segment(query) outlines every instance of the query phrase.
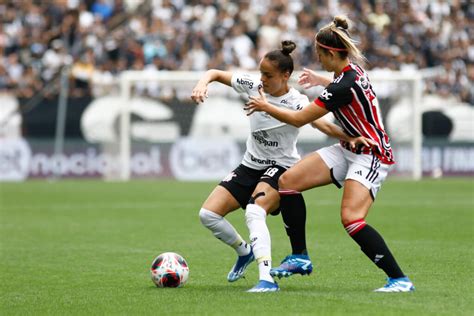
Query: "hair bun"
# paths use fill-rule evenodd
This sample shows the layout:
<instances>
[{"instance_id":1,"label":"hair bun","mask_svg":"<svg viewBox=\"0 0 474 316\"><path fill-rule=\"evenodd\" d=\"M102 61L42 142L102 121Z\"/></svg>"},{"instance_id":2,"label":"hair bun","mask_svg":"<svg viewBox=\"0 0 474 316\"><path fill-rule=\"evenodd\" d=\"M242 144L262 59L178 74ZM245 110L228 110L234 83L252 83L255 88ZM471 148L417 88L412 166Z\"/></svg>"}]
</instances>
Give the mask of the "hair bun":
<instances>
[{"instance_id":1,"label":"hair bun","mask_svg":"<svg viewBox=\"0 0 474 316\"><path fill-rule=\"evenodd\" d=\"M348 22L345 16L335 16L333 22L336 27L341 28L345 30L348 30L349 24L348 26Z\"/></svg>"},{"instance_id":2,"label":"hair bun","mask_svg":"<svg viewBox=\"0 0 474 316\"><path fill-rule=\"evenodd\" d=\"M282 41L281 44L282 47L281 52L285 55L290 55L291 52L296 48L296 44L292 41L286 40L287 41Z\"/></svg>"}]
</instances>

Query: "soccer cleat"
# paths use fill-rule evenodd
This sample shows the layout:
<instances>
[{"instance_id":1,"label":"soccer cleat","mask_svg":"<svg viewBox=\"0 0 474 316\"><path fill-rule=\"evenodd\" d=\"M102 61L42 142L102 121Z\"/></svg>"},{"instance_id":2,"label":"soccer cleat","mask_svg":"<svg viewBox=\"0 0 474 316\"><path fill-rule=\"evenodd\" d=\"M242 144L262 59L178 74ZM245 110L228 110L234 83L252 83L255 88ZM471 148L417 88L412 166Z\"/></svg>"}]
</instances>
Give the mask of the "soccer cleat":
<instances>
[{"instance_id":1,"label":"soccer cleat","mask_svg":"<svg viewBox=\"0 0 474 316\"><path fill-rule=\"evenodd\" d=\"M254 255L252 249L248 255L240 256L239 255L236 262L229 273L227 277L227 279L230 283L236 281L242 277L247 267L251 262L255 260Z\"/></svg>"},{"instance_id":2,"label":"soccer cleat","mask_svg":"<svg viewBox=\"0 0 474 316\"><path fill-rule=\"evenodd\" d=\"M248 292L252 293L263 292L274 292L279 291L279 287L277 283L276 282L274 283L268 281L262 280L260 280L257 285L247 291Z\"/></svg>"},{"instance_id":3,"label":"soccer cleat","mask_svg":"<svg viewBox=\"0 0 474 316\"><path fill-rule=\"evenodd\" d=\"M374 292L411 292L415 290L413 283L412 283L408 277L403 277L399 278L388 278L387 280L387 284L381 288L374 290Z\"/></svg>"},{"instance_id":4,"label":"soccer cleat","mask_svg":"<svg viewBox=\"0 0 474 316\"><path fill-rule=\"evenodd\" d=\"M308 275L312 273L313 267L310 259L308 255L287 255L281 263L279 267L273 268L270 270L270 274L272 277L276 277L280 278L284 277L288 277L294 274Z\"/></svg>"}]
</instances>

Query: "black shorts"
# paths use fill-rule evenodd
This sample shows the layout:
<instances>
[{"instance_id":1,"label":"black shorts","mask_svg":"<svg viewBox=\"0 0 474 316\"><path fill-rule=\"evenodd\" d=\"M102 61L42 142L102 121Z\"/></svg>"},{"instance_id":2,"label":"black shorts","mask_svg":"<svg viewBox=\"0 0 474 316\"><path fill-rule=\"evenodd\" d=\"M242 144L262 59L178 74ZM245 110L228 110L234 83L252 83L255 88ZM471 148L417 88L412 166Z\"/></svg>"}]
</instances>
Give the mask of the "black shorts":
<instances>
[{"instance_id":1,"label":"black shorts","mask_svg":"<svg viewBox=\"0 0 474 316\"><path fill-rule=\"evenodd\" d=\"M287 169L287 167L276 165L265 168L267 169L258 170L250 168L241 164L225 178L219 184L228 190L239 203L242 208L245 209L254 190L259 182L265 182L278 191L278 182L279 178Z\"/></svg>"}]
</instances>

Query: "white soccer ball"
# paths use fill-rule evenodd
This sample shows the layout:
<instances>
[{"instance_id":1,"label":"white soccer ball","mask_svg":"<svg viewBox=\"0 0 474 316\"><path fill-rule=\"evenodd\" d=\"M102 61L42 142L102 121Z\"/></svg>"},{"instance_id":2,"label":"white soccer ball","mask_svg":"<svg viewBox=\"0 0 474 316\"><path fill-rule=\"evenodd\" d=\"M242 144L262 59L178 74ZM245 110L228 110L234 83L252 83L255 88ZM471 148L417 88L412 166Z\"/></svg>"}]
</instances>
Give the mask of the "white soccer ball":
<instances>
[{"instance_id":1,"label":"white soccer ball","mask_svg":"<svg viewBox=\"0 0 474 316\"><path fill-rule=\"evenodd\" d=\"M189 275L189 268L184 258L180 255L176 253L172 252L165 252L156 257L153 262L151 268L151 278L154 283L159 287L181 287L187 282Z\"/></svg>"}]
</instances>

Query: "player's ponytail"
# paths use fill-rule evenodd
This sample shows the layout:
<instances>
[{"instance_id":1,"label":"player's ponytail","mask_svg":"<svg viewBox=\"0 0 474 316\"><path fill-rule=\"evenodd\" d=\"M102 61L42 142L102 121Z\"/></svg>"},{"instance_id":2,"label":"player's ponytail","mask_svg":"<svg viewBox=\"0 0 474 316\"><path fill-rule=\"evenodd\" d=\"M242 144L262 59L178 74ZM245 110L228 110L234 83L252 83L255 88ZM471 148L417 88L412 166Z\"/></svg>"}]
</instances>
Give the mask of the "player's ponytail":
<instances>
[{"instance_id":1,"label":"player's ponytail","mask_svg":"<svg viewBox=\"0 0 474 316\"><path fill-rule=\"evenodd\" d=\"M332 22L320 29L316 36L315 44L325 50L335 51L340 57L342 59L349 57L360 64L365 64L366 59L357 47L355 41L350 36L348 31L349 27L349 20L344 16L336 16Z\"/></svg>"},{"instance_id":2,"label":"player's ponytail","mask_svg":"<svg viewBox=\"0 0 474 316\"><path fill-rule=\"evenodd\" d=\"M264 57L271 61L275 63L275 64L282 73L287 72L291 75L294 69L293 59L290 55L294 50L296 48L296 44L292 41L287 40L281 42L282 49L278 50L275 50L267 53Z\"/></svg>"}]
</instances>

